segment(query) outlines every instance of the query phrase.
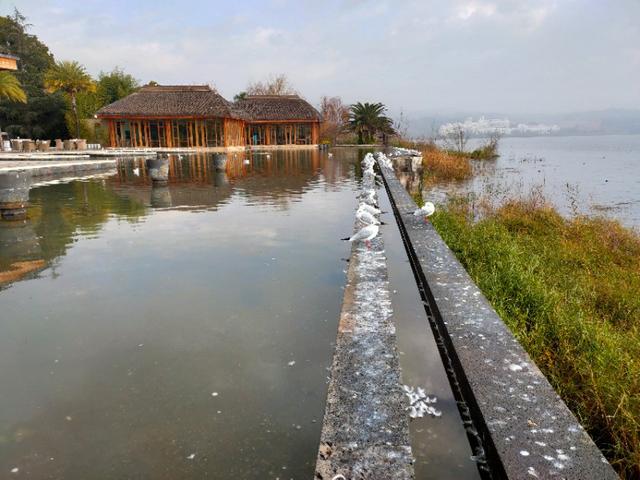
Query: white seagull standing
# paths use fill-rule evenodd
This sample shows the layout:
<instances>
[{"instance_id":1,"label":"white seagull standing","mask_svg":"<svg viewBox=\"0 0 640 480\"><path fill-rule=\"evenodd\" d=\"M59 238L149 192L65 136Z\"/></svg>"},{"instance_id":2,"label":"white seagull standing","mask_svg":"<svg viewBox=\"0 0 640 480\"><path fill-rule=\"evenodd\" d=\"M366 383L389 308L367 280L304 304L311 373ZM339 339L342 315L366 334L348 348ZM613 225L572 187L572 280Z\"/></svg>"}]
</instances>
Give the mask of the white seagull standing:
<instances>
[{"instance_id":1,"label":"white seagull standing","mask_svg":"<svg viewBox=\"0 0 640 480\"><path fill-rule=\"evenodd\" d=\"M414 211L414 216L424 216L425 218L431 216L435 211L435 207L433 203L429 202L425 202L423 206L419 208Z\"/></svg>"},{"instance_id":2,"label":"white seagull standing","mask_svg":"<svg viewBox=\"0 0 640 480\"><path fill-rule=\"evenodd\" d=\"M370 248L370 240L374 238L378 235L379 231L379 225L367 225L361 229L349 238L345 238L344 240L348 240L350 242L357 242L362 241L366 242L368 248Z\"/></svg>"},{"instance_id":3,"label":"white seagull standing","mask_svg":"<svg viewBox=\"0 0 640 480\"><path fill-rule=\"evenodd\" d=\"M378 225L382 223L377 219L370 213L366 211L362 210L358 210L356 213L356 219L363 223L370 225Z\"/></svg>"},{"instance_id":4,"label":"white seagull standing","mask_svg":"<svg viewBox=\"0 0 640 480\"><path fill-rule=\"evenodd\" d=\"M376 203L376 193L374 189L369 189L362 192L361 197L363 200L363 202L367 203L370 205L375 205Z\"/></svg>"},{"instance_id":5,"label":"white seagull standing","mask_svg":"<svg viewBox=\"0 0 640 480\"><path fill-rule=\"evenodd\" d=\"M381 213L381 210L370 205L366 203L360 203L357 210L358 212L363 211L370 213L372 215L376 215Z\"/></svg>"}]
</instances>

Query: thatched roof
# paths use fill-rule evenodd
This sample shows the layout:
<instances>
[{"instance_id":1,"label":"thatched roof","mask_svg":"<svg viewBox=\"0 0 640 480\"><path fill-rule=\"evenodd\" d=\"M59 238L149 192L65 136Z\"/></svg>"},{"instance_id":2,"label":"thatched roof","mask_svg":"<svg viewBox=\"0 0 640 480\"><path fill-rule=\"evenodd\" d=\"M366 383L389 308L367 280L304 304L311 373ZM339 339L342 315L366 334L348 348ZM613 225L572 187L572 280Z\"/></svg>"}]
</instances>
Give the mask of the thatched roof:
<instances>
[{"instance_id":1,"label":"thatched roof","mask_svg":"<svg viewBox=\"0 0 640 480\"><path fill-rule=\"evenodd\" d=\"M247 96L234 104L247 114L248 121L279 121L296 120L319 121L321 118L319 112L305 100L296 95L256 95L252 96Z\"/></svg>"},{"instance_id":2,"label":"thatched roof","mask_svg":"<svg viewBox=\"0 0 640 480\"><path fill-rule=\"evenodd\" d=\"M238 118L244 118L243 112L239 111L236 107L206 85L199 85L185 86L177 85L175 86L144 86L140 90L101 109L97 112L98 116L143 116L158 117L191 116Z\"/></svg>"}]
</instances>

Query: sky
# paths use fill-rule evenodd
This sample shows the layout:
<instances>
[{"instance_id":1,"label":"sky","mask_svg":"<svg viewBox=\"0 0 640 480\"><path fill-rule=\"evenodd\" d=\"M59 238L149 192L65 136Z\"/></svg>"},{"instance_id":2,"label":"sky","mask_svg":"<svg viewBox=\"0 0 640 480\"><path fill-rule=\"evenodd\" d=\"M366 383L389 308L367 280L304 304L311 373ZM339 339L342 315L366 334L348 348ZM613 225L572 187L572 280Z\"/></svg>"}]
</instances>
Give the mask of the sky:
<instances>
[{"instance_id":1,"label":"sky","mask_svg":"<svg viewBox=\"0 0 640 480\"><path fill-rule=\"evenodd\" d=\"M323 95L342 97L345 102L366 101L384 102L391 112L497 112L523 114L559 113L613 108L640 109L640 0L397 0L393 1L281 0L220 2L209 0L183 0L179 2L148 0L57 0L0 0L0 14L10 14L15 6L27 17L31 32L47 44L57 60L79 60L93 76L118 66L144 83L154 80L161 84L212 84L229 100L249 83L284 72L301 95L316 105Z\"/></svg>"}]
</instances>

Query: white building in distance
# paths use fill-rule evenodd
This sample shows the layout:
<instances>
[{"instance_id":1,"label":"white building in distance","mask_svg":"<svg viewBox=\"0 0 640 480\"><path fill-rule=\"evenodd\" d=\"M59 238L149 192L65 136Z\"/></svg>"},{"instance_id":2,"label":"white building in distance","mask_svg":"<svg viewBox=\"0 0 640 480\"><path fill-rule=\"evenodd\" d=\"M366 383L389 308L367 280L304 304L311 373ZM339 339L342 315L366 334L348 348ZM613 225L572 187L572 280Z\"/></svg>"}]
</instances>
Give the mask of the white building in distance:
<instances>
[{"instance_id":1,"label":"white building in distance","mask_svg":"<svg viewBox=\"0 0 640 480\"><path fill-rule=\"evenodd\" d=\"M483 116L476 121L470 117L461 122L454 122L441 125L439 129L439 135L443 137L447 137L455 134L461 128L468 136L490 136L494 134L498 134L502 136L517 135L549 135L556 132L561 128L557 125L535 124L530 124L520 123L513 126L508 118L500 119L488 119Z\"/></svg>"}]
</instances>

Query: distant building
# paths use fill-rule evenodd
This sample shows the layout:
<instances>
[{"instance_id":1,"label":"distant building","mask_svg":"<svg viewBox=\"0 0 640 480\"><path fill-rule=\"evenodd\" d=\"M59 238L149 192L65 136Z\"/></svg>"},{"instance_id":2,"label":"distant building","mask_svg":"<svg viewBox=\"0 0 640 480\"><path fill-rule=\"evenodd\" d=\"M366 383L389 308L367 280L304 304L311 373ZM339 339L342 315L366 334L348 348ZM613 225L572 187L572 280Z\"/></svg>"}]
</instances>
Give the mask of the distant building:
<instances>
[{"instance_id":1,"label":"distant building","mask_svg":"<svg viewBox=\"0 0 640 480\"><path fill-rule=\"evenodd\" d=\"M17 63L18 57L8 54L0 53L0 70L9 70L13 71L17 70Z\"/></svg>"},{"instance_id":2,"label":"distant building","mask_svg":"<svg viewBox=\"0 0 640 480\"><path fill-rule=\"evenodd\" d=\"M443 124L439 129L439 134L444 137L455 134L458 130L462 129L467 134L473 136L486 136L494 134L505 135L548 135L558 132L560 128L558 125L534 124L528 124L520 123L516 126L512 125L508 118L502 119L488 119L482 116L477 121L472 118L468 118L463 122L456 122Z\"/></svg>"},{"instance_id":3,"label":"distant building","mask_svg":"<svg viewBox=\"0 0 640 480\"><path fill-rule=\"evenodd\" d=\"M138 91L99 110L96 116L108 125L111 147L167 147L171 148L240 147L251 145L312 145L318 143L320 114L306 101L295 95L273 96L249 96L236 103L229 102L208 86L145 86Z\"/></svg>"}]
</instances>

